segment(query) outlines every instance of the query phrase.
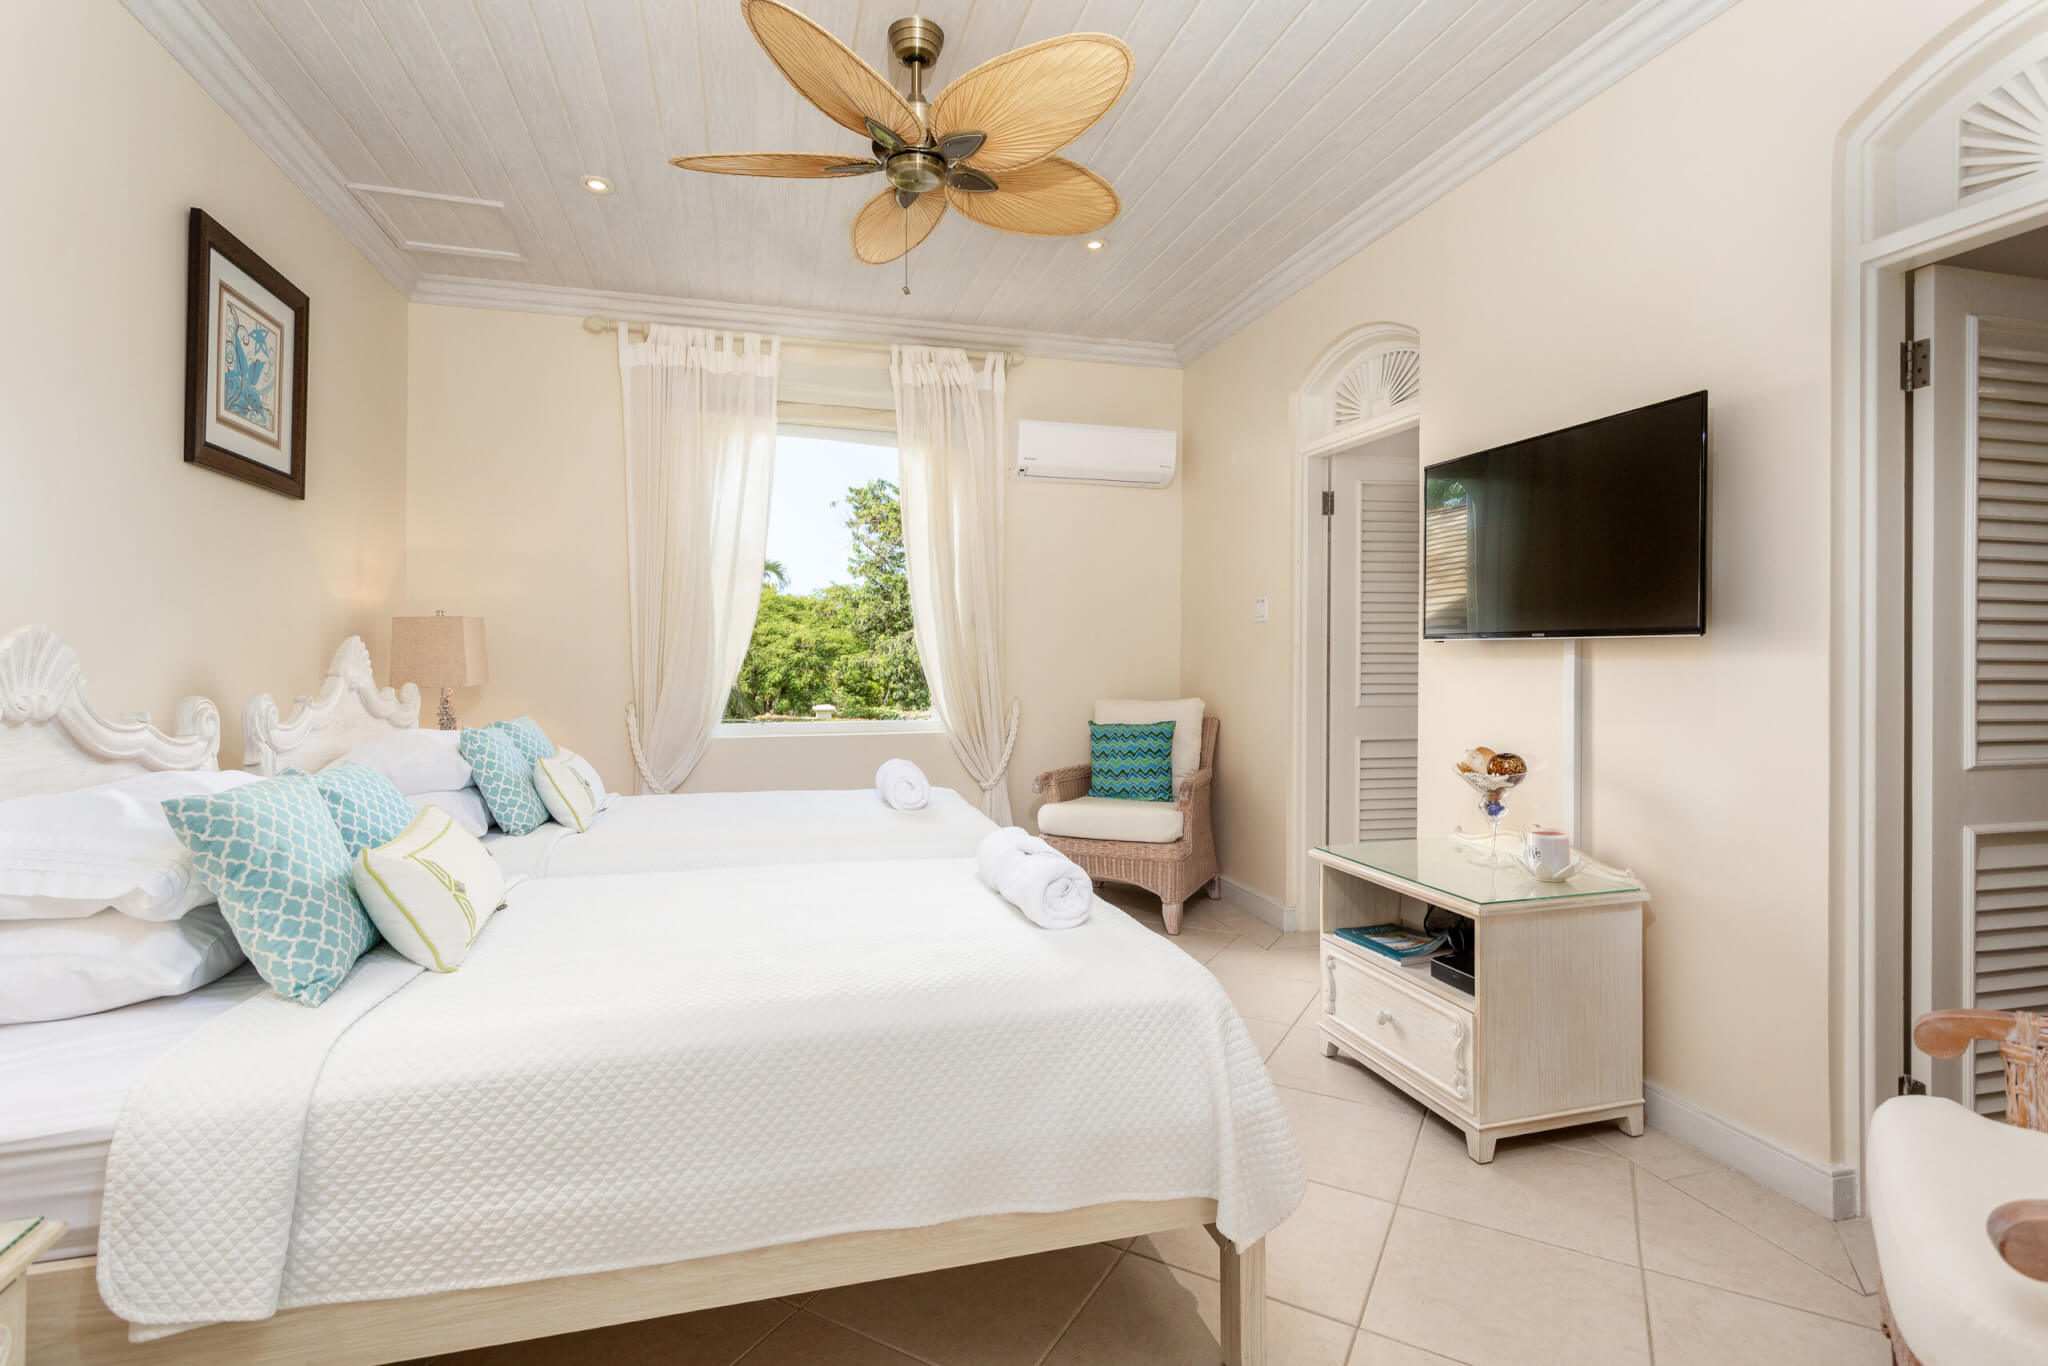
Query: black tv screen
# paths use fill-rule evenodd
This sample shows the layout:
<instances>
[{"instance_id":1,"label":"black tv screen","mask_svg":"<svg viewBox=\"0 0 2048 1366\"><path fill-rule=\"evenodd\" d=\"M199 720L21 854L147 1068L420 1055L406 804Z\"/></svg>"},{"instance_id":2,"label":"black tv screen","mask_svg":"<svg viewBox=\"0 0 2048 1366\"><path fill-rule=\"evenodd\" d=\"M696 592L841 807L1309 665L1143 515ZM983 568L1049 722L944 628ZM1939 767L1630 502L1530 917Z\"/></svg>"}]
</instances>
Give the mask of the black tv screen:
<instances>
[{"instance_id":1,"label":"black tv screen","mask_svg":"<svg viewBox=\"0 0 2048 1366\"><path fill-rule=\"evenodd\" d=\"M1705 628L1706 556L1707 393L1700 392L1431 466L1424 471L1424 637L1432 640L1702 634Z\"/></svg>"}]
</instances>

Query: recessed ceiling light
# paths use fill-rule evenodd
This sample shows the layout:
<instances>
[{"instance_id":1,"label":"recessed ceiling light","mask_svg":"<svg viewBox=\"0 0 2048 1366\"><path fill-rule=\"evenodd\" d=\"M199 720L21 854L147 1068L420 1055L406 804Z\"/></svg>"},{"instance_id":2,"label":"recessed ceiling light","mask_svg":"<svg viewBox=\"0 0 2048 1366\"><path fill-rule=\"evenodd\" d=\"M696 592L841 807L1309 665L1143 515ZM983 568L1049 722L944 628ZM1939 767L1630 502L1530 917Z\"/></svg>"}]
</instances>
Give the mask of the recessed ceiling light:
<instances>
[{"instance_id":1,"label":"recessed ceiling light","mask_svg":"<svg viewBox=\"0 0 2048 1366\"><path fill-rule=\"evenodd\" d=\"M1097 239L1088 240L1085 245L1087 250L1094 251L1099 251L1103 249L1107 246L1106 239Z\"/></svg>"},{"instance_id":2,"label":"recessed ceiling light","mask_svg":"<svg viewBox=\"0 0 2048 1366\"><path fill-rule=\"evenodd\" d=\"M613 189L612 183L604 177L593 175L582 177L581 182L584 188L594 194L602 195L611 193Z\"/></svg>"}]
</instances>

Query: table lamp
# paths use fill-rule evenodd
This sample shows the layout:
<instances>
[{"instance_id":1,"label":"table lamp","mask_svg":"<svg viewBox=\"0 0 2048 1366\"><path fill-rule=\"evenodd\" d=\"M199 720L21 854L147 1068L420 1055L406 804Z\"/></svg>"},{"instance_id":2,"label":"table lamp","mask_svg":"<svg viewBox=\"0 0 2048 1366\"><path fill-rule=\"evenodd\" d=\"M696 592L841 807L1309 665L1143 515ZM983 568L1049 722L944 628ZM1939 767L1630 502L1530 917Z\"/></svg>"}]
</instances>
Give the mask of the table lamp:
<instances>
[{"instance_id":1,"label":"table lamp","mask_svg":"<svg viewBox=\"0 0 2048 1366\"><path fill-rule=\"evenodd\" d=\"M451 701L453 688L479 685L487 681L483 618L453 617L437 612L434 616L396 617L392 621L391 678L393 686L409 683L439 690L438 728L445 731L458 729Z\"/></svg>"}]
</instances>

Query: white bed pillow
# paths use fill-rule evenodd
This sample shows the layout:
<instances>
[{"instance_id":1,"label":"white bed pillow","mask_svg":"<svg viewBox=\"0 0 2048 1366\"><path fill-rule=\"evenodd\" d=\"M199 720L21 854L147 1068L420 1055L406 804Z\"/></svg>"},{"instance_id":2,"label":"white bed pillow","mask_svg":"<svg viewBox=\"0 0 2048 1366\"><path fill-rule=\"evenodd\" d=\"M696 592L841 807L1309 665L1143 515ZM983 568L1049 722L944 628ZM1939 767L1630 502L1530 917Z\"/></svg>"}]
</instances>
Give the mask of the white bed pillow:
<instances>
[{"instance_id":1,"label":"white bed pillow","mask_svg":"<svg viewBox=\"0 0 2048 1366\"><path fill-rule=\"evenodd\" d=\"M245 960L243 953L217 906L204 906L170 922L149 923L110 909L80 919L0 922L0 1025L63 1019L109 1010L157 997L182 995L219 978Z\"/></svg>"},{"instance_id":2,"label":"white bed pillow","mask_svg":"<svg viewBox=\"0 0 2048 1366\"><path fill-rule=\"evenodd\" d=\"M351 864L351 875L359 898L383 937L401 954L431 971L450 972L460 965L491 915L503 906L508 882L488 850L445 812L430 806L397 838L384 845L360 851Z\"/></svg>"},{"instance_id":3,"label":"white bed pillow","mask_svg":"<svg viewBox=\"0 0 2048 1366\"><path fill-rule=\"evenodd\" d=\"M0 921L84 918L111 908L142 921L172 920L217 898L195 874L188 852L172 831L160 804L167 799L217 794L257 780L248 773L204 770L149 773L67 792L29 795L0 802Z\"/></svg>"},{"instance_id":4,"label":"white bed pillow","mask_svg":"<svg viewBox=\"0 0 2048 1366\"><path fill-rule=\"evenodd\" d=\"M1168 721L1175 722L1172 750L1171 765L1177 798L1179 784L1199 770L1205 703L1202 698L1166 701L1102 700L1095 702L1093 720L1100 724L1144 724Z\"/></svg>"},{"instance_id":5,"label":"white bed pillow","mask_svg":"<svg viewBox=\"0 0 2048 1366\"><path fill-rule=\"evenodd\" d=\"M410 795L406 798L416 810L423 810L431 804L454 818L459 827L481 840L490 829L490 815L480 792L474 785L453 790Z\"/></svg>"},{"instance_id":6,"label":"white bed pillow","mask_svg":"<svg viewBox=\"0 0 2048 1366\"><path fill-rule=\"evenodd\" d=\"M596 799L596 811L600 814L609 809L619 794L608 790L594 766L582 754L572 753L570 757L571 766L584 777Z\"/></svg>"},{"instance_id":7,"label":"white bed pillow","mask_svg":"<svg viewBox=\"0 0 2048 1366\"><path fill-rule=\"evenodd\" d=\"M537 760L533 763L532 782L553 820L566 829L580 833L588 830L598 813L598 794L582 770L576 766L574 752L558 749L554 755Z\"/></svg>"},{"instance_id":8,"label":"white bed pillow","mask_svg":"<svg viewBox=\"0 0 2048 1366\"><path fill-rule=\"evenodd\" d=\"M472 767L458 751L460 732L425 729L397 730L359 745L327 767L353 762L382 773L404 796L459 789L473 784Z\"/></svg>"}]
</instances>

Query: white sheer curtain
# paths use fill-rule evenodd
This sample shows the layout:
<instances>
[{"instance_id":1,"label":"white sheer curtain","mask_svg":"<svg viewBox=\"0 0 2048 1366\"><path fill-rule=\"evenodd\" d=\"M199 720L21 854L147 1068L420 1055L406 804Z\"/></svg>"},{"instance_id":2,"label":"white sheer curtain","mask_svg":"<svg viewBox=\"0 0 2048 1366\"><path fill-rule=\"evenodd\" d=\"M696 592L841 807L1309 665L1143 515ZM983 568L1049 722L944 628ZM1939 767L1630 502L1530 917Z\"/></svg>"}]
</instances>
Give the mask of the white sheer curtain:
<instances>
[{"instance_id":1,"label":"white sheer curtain","mask_svg":"<svg viewBox=\"0 0 2048 1366\"><path fill-rule=\"evenodd\" d=\"M982 809L1000 824L1010 824L1011 810L1005 779L1017 733L1019 705L1005 698L1002 675L1002 496L1006 462L1003 446L1004 361L992 353L977 370L962 350L901 346L892 348L891 374L897 409L903 525L915 638L935 709L955 753L982 790Z\"/></svg>"},{"instance_id":2,"label":"white sheer curtain","mask_svg":"<svg viewBox=\"0 0 2048 1366\"><path fill-rule=\"evenodd\" d=\"M643 789L667 793L680 785L707 750L746 652L756 617L764 564L775 444L779 338L656 325L644 343L632 342L621 325L619 348L624 413L633 699L627 707L628 733Z\"/></svg>"}]
</instances>

